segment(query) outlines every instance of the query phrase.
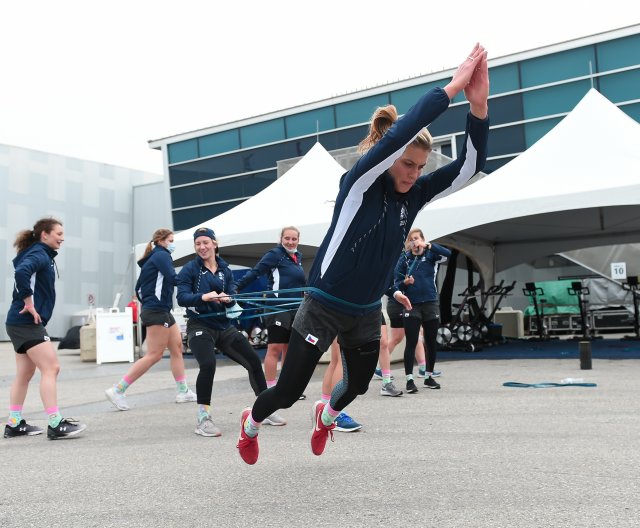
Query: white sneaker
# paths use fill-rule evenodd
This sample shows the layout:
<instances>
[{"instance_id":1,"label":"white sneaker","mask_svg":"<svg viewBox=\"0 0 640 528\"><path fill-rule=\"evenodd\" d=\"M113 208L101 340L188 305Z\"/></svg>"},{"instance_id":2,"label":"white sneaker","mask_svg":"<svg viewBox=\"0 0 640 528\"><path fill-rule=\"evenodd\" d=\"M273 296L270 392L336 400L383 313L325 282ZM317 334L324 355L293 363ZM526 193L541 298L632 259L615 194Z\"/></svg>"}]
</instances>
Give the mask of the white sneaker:
<instances>
[{"instance_id":1,"label":"white sneaker","mask_svg":"<svg viewBox=\"0 0 640 528\"><path fill-rule=\"evenodd\" d=\"M106 398L113 404L115 408L122 411L126 411L130 409L129 405L127 403L125 394L117 392L114 387L109 387L105 392Z\"/></svg>"},{"instance_id":2,"label":"white sneaker","mask_svg":"<svg viewBox=\"0 0 640 528\"><path fill-rule=\"evenodd\" d=\"M277 426L283 426L287 424L286 420L277 414L273 413L263 420L262 424L266 425Z\"/></svg>"},{"instance_id":3,"label":"white sneaker","mask_svg":"<svg viewBox=\"0 0 640 528\"><path fill-rule=\"evenodd\" d=\"M195 402L197 401L197 397L195 393L190 389L189 389L185 392L180 392L176 393L176 397L175 399L176 403L180 403Z\"/></svg>"},{"instance_id":4,"label":"white sneaker","mask_svg":"<svg viewBox=\"0 0 640 528\"><path fill-rule=\"evenodd\" d=\"M220 430L213 422L210 416L206 416L206 417L199 421L195 430L196 434L207 437L218 437L222 435Z\"/></svg>"}]
</instances>

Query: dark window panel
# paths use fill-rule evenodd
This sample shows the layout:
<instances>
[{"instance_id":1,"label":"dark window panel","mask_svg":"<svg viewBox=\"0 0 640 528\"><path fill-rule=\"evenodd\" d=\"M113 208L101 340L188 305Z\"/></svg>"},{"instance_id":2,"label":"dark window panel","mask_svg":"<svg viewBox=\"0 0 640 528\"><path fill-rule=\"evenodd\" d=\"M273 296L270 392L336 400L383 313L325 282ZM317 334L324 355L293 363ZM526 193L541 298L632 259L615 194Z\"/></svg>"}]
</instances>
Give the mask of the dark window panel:
<instances>
[{"instance_id":1,"label":"dark window panel","mask_svg":"<svg viewBox=\"0 0 640 528\"><path fill-rule=\"evenodd\" d=\"M196 208L179 211L175 211L172 213L173 219L174 230L179 231L195 227L223 213L236 206L242 202L232 202L230 203L217 204Z\"/></svg>"},{"instance_id":2,"label":"dark window panel","mask_svg":"<svg viewBox=\"0 0 640 528\"><path fill-rule=\"evenodd\" d=\"M276 167L278 161L303 156L310 150L316 140L312 137L281 143L260 148L233 153L228 155L205 159L170 167L170 182L172 186L218 178L231 175Z\"/></svg>"},{"instance_id":3,"label":"dark window panel","mask_svg":"<svg viewBox=\"0 0 640 528\"><path fill-rule=\"evenodd\" d=\"M242 176L185 187L176 188L171 190L171 202L173 208L186 207L203 203L213 202L253 196L275 181L277 177L276 170L257 174Z\"/></svg>"}]
</instances>

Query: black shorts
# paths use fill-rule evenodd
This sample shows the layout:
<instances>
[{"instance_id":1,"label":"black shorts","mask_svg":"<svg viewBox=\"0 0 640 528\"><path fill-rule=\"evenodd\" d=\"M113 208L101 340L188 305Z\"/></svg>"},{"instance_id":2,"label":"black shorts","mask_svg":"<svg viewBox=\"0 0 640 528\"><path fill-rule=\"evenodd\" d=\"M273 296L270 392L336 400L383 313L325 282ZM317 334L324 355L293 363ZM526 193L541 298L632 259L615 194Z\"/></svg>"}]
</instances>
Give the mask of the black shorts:
<instances>
[{"instance_id":1,"label":"black shorts","mask_svg":"<svg viewBox=\"0 0 640 528\"><path fill-rule=\"evenodd\" d=\"M403 320L404 314L404 309L402 305L394 301L388 301L386 309L389 318L390 328L403 328L404 326Z\"/></svg>"},{"instance_id":2,"label":"black shorts","mask_svg":"<svg viewBox=\"0 0 640 528\"><path fill-rule=\"evenodd\" d=\"M327 307L311 297L306 297L300 306L292 327L308 342L316 346L321 350L328 350L336 335L339 343L343 348L351 349L375 341L380 340L381 334L380 315L382 310L378 309L361 316L353 316L344 314Z\"/></svg>"},{"instance_id":3,"label":"black shorts","mask_svg":"<svg viewBox=\"0 0 640 528\"><path fill-rule=\"evenodd\" d=\"M428 302L416 304L412 306L412 310L406 316L412 318L417 318L424 322L434 320L439 320L440 316L440 310L438 301L434 301L432 302Z\"/></svg>"},{"instance_id":4,"label":"black shorts","mask_svg":"<svg viewBox=\"0 0 640 528\"><path fill-rule=\"evenodd\" d=\"M267 340L267 344L288 344L291 334L291 328L286 328L281 326L273 325L269 325L268 328Z\"/></svg>"},{"instance_id":5,"label":"black shorts","mask_svg":"<svg viewBox=\"0 0 640 528\"><path fill-rule=\"evenodd\" d=\"M23 325L5 325L6 331L11 341L16 353L24 354L31 348L45 342L49 342L50 338L45 328L42 324L27 324Z\"/></svg>"},{"instance_id":6,"label":"black shorts","mask_svg":"<svg viewBox=\"0 0 640 528\"><path fill-rule=\"evenodd\" d=\"M155 310L151 310L143 308L141 312L140 316L143 326L147 327L152 326L164 326L165 328L169 328L175 324L176 322L173 316L170 312Z\"/></svg>"},{"instance_id":7,"label":"black shorts","mask_svg":"<svg viewBox=\"0 0 640 528\"><path fill-rule=\"evenodd\" d=\"M290 330L294 319L295 318L296 310L290 310L277 313L267 314L263 315L262 319L264 327L270 328L272 326L277 326L284 329Z\"/></svg>"},{"instance_id":8,"label":"black shorts","mask_svg":"<svg viewBox=\"0 0 640 528\"><path fill-rule=\"evenodd\" d=\"M265 315L262 318L264 326L268 329L267 342L269 344L287 344L290 338L292 325L297 310L292 310L273 314Z\"/></svg>"}]
</instances>

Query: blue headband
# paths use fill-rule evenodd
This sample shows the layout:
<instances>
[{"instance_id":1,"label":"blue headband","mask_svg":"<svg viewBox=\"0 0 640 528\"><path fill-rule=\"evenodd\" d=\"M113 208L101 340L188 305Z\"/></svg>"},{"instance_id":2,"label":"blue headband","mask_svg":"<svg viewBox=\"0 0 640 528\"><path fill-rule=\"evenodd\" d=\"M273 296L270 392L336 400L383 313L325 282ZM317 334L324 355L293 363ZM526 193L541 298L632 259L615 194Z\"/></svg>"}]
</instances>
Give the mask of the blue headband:
<instances>
[{"instance_id":1,"label":"blue headband","mask_svg":"<svg viewBox=\"0 0 640 528\"><path fill-rule=\"evenodd\" d=\"M206 236L210 238L215 241L216 239L215 232L211 229L206 227L202 227L197 229L196 229L193 234L194 242L198 237L202 236Z\"/></svg>"}]
</instances>

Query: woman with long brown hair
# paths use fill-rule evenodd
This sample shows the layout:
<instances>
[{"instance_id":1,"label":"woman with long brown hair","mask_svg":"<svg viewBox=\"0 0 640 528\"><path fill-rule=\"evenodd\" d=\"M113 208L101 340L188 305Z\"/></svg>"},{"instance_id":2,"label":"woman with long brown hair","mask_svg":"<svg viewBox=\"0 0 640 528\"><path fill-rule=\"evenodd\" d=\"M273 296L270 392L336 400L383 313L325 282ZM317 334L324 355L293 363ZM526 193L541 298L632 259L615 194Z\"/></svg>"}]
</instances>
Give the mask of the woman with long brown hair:
<instances>
[{"instance_id":1,"label":"woman with long brown hair","mask_svg":"<svg viewBox=\"0 0 640 528\"><path fill-rule=\"evenodd\" d=\"M61 439L77 435L87 427L73 419L62 417L57 404L57 378L60 368L57 355L45 328L52 315L56 300L55 285L57 270L54 259L64 240L64 233L62 222L53 218L42 218L36 222L32 229L20 231L13 244L18 254L13 260L15 278L12 303L7 314L6 330L16 353L16 375L10 390L10 413L4 434L5 438L38 435L44 431L38 427L28 424L21 415L29 384L37 368L41 374L40 395L49 419L47 433L48 439Z\"/></svg>"},{"instance_id":2,"label":"woman with long brown hair","mask_svg":"<svg viewBox=\"0 0 640 528\"><path fill-rule=\"evenodd\" d=\"M341 349L344 377L334 388L329 403L318 401L312 407L311 449L314 455L322 455L329 437L333 438L336 418L357 396L366 392L378 359L381 322L381 298L392 283L394 266L412 222L427 203L457 190L484 167L487 146L489 80L486 50L477 44L446 86L430 90L400 119L393 119L398 114L391 105L375 113L368 136L363 145L365 152L341 180L331 224L315 258L309 277L310 294L305 297L296 315L286 358L277 384L259 395L253 406L242 411L238 447L241 458L248 464L254 464L259 457L258 434L262 421L277 409L290 407L305 389L323 353L337 336ZM432 147L430 139L424 128L446 110L454 97L463 91L470 105L465 134L457 159L427 175L421 175ZM409 299L397 291L394 298L408 309L412 308Z\"/></svg>"},{"instance_id":3,"label":"woman with long brown hair","mask_svg":"<svg viewBox=\"0 0 640 528\"><path fill-rule=\"evenodd\" d=\"M125 396L126 389L162 359L165 349L170 350L170 367L176 383L176 403L194 402L197 398L186 383L181 332L171 312L173 305L173 294L177 276L174 269L171 254L175 248L173 231L163 228L155 231L142 257L138 262L141 270L135 289L142 305L140 319L146 330L147 353L134 363L118 383L104 392L106 396L116 409L125 411L130 409Z\"/></svg>"}]
</instances>

